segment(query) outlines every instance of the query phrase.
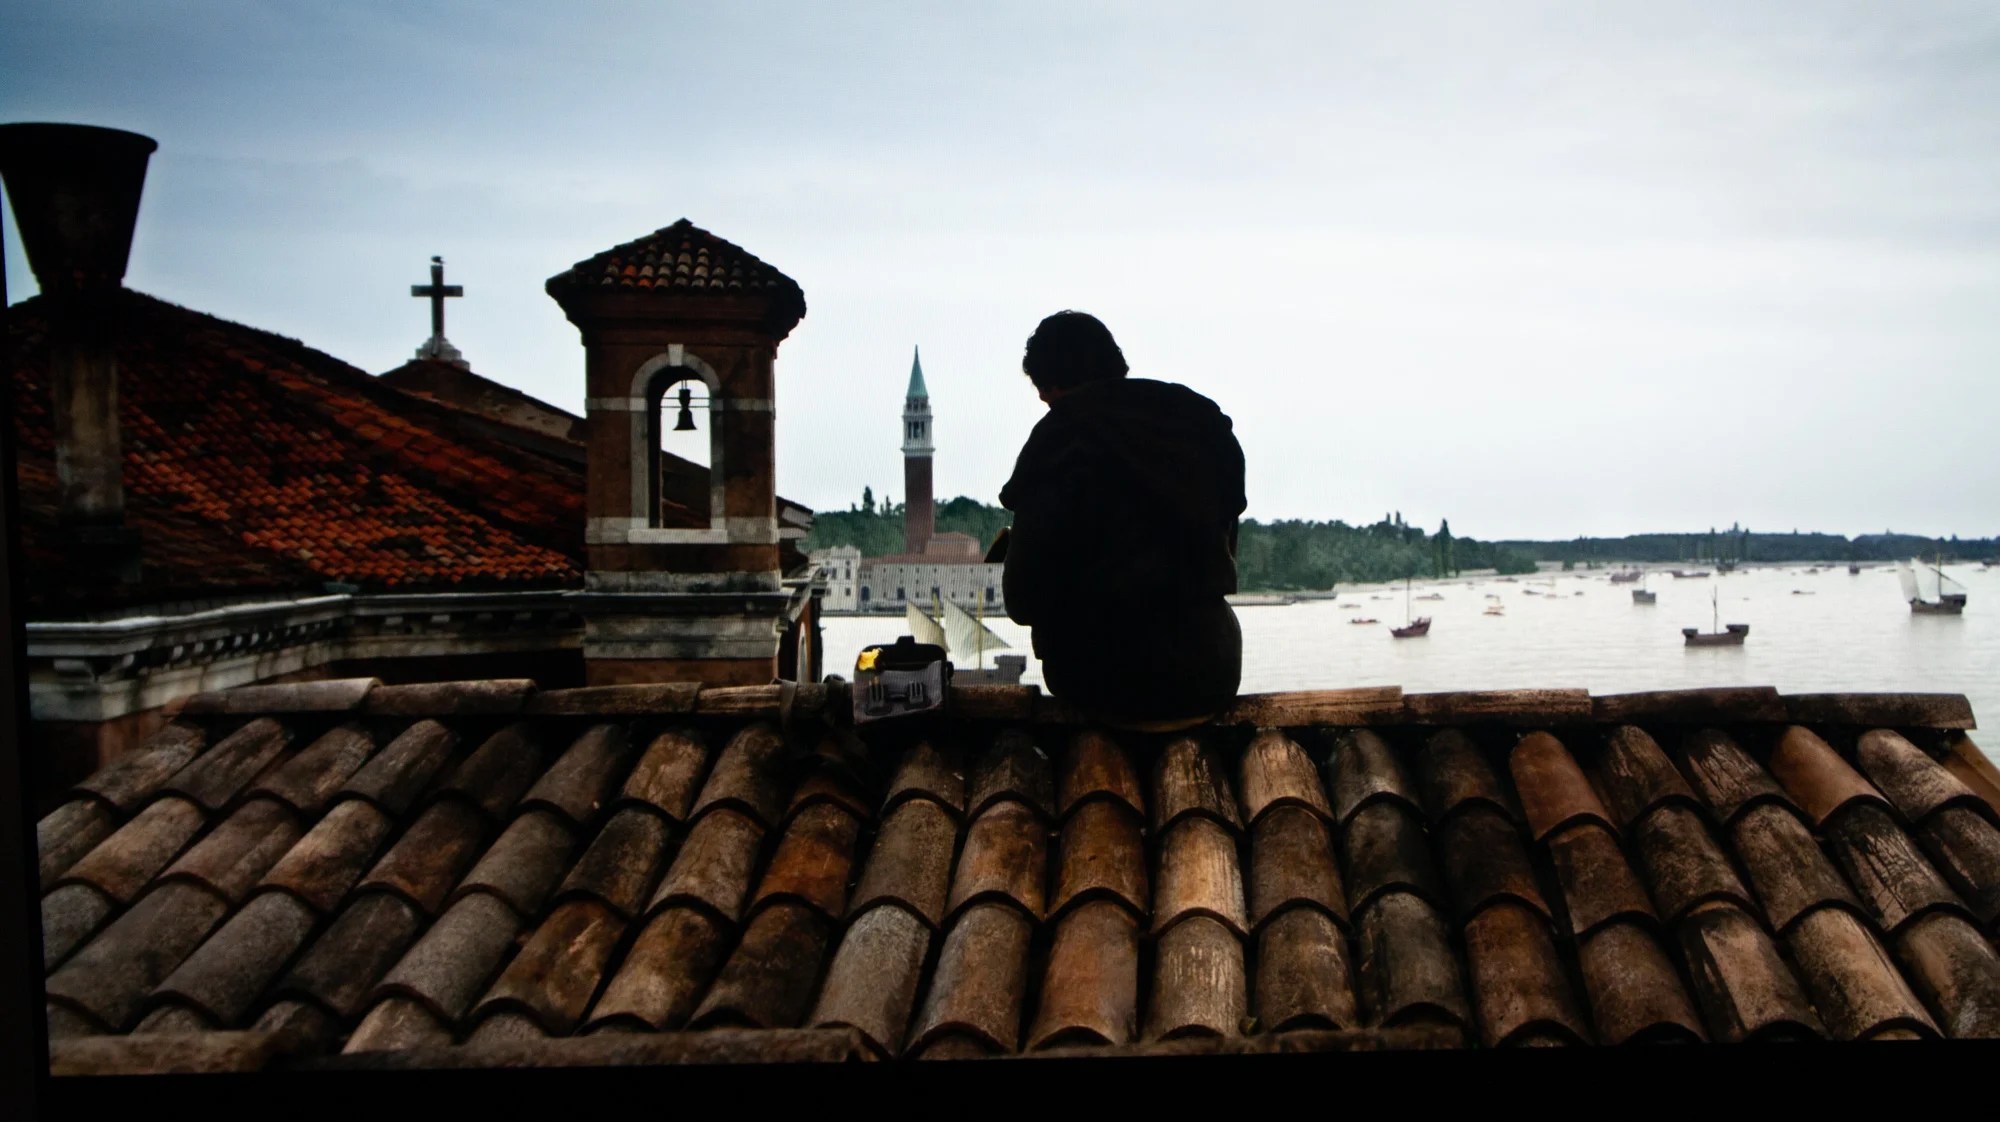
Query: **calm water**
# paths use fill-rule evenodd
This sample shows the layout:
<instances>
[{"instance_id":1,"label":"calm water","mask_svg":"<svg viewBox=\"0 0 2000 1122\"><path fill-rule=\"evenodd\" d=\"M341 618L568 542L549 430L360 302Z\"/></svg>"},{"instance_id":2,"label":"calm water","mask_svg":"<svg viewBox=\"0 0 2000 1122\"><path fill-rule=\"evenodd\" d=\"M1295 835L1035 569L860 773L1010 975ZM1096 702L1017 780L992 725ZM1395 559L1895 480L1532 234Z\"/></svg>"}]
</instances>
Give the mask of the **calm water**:
<instances>
[{"instance_id":1,"label":"calm water","mask_svg":"<svg viewBox=\"0 0 2000 1122\"><path fill-rule=\"evenodd\" d=\"M1612 585L1604 571L1516 578L1516 583L1485 579L1416 583L1414 593L1440 592L1445 600L1412 604L1416 614L1434 618L1428 637L1396 641L1387 626L1404 622L1402 585L1344 587L1338 600L1236 609L1245 637L1243 692L1399 684L1407 691L1582 687L1598 693L1729 685L1772 685L1783 691L1940 691L1966 694L1980 717L2000 714L2000 570L1948 565L1946 572L1968 587L1969 607L1962 617L1912 616L1892 567L1867 568L1851 576L1843 565L1811 574L1801 564L1690 580L1654 573L1646 584L1659 598L1651 607L1632 604L1629 585ZM827 671L848 675L861 646L893 640L903 629L894 617L846 617L826 620ZM1711 629L1711 589L1719 594L1722 623L1750 623L1748 643L1736 648L1684 648L1680 628ZM1041 683L1025 627L990 617L987 624L1030 658L1024 682ZM1484 616L1488 593L1498 596L1505 615ZM1373 627L1349 624L1356 616L1380 619Z\"/></svg>"}]
</instances>

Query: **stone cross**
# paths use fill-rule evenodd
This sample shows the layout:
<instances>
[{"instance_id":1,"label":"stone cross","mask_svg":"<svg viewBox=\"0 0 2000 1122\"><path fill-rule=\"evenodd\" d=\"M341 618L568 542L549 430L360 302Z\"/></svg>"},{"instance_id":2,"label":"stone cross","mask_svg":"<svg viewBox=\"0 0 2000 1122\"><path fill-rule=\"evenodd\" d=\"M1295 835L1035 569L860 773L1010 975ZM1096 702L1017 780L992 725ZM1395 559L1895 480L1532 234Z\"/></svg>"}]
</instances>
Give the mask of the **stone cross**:
<instances>
[{"instance_id":1,"label":"stone cross","mask_svg":"<svg viewBox=\"0 0 2000 1122\"><path fill-rule=\"evenodd\" d=\"M427 285L412 285L411 292L412 297L428 297L431 303L432 333L433 340L442 341L444 337L444 299L463 296L463 287L458 285L444 285L443 280L444 267L441 256L432 256L431 261L431 283Z\"/></svg>"}]
</instances>

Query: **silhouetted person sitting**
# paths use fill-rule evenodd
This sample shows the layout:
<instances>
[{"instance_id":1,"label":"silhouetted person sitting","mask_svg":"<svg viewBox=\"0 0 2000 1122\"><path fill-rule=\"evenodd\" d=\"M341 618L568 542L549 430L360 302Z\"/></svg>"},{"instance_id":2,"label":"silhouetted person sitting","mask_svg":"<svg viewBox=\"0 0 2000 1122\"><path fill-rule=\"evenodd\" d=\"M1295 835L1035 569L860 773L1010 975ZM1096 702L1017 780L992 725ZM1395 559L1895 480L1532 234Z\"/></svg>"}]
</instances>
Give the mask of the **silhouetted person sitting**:
<instances>
[{"instance_id":1,"label":"silhouetted person sitting","mask_svg":"<svg viewBox=\"0 0 2000 1122\"><path fill-rule=\"evenodd\" d=\"M1236 590L1236 520L1245 508L1244 459L1229 418L1210 400L1181 385L1127 376L1128 365L1108 329L1092 315L1065 310L1043 320L1027 343L1022 367L1050 409L1032 431L1000 499L1015 515L1005 548L1004 590L1009 617L1030 627L1050 692L1095 718L1123 727L1162 731L1200 723L1229 705L1240 683L1242 632L1224 596Z\"/></svg>"}]
</instances>

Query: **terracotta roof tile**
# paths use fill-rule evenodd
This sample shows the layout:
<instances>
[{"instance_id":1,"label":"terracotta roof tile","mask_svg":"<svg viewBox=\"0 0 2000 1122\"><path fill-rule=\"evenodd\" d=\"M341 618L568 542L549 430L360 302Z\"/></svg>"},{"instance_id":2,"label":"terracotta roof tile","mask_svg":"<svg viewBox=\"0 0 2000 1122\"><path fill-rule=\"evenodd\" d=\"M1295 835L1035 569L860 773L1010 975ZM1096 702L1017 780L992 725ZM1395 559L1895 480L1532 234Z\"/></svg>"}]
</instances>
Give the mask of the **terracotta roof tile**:
<instances>
[{"instance_id":1,"label":"terracotta roof tile","mask_svg":"<svg viewBox=\"0 0 2000 1122\"><path fill-rule=\"evenodd\" d=\"M1249 922L1257 927L1293 904L1308 904L1322 910L1340 925L1348 923L1348 910L1333 848L1331 830L1325 819L1301 806L1286 804L1258 817L1251 829L1249 871Z\"/></svg>"},{"instance_id":2,"label":"terracotta roof tile","mask_svg":"<svg viewBox=\"0 0 2000 1122\"><path fill-rule=\"evenodd\" d=\"M669 905L699 903L719 918L732 923L741 918L766 830L755 820L729 806L719 805L696 821L661 882L647 910L653 911Z\"/></svg>"},{"instance_id":3,"label":"terracotta roof tile","mask_svg":"<svg viewBox=\"0 0 2000 1122\"><path fill-rule=\"evenodd\" d=\"M290 730L271 718L256 718L203 753L162 785L161 791L186 797L210 812L222 810L256 776L285 750L291 739Z\"/></svg>"},{"instance_id":4,"label":"terracotta roof tile","mask_svg":"<svg viewBox=\"0 0 2000 1122\"><path fill-rule=\"evenodd\" d=\"M949 810L927 797L906 800L887 812L853 894L850 912L857 915L879 904L897 904L927 925L935 928L942 920L951 883L958 825Z\"/></svg>"},{"instance_id":5,"label":"terracotta roof tile","mask_svg":"<svg viewBox=\"0 0 2000 1122\"><path fill-rule=\"evenodd\" d=\"M631 289L668 294L710 294L725 297L770 294L797 305L797 315L804 315L803 295L794 281L739 247L684 219L580 262L546 282L550 294L598 288Z\"/></svg>"},{"instance_id":6,"label":"terracotta roof tile","mask_svg":"<svg viewBox=\"0 0 2000 1122\"><path fill-rule=\"evenodd\" d=\"M1140 956L1138 920L1132 911L1111 900L1094 898L1066 912L1057 920L1040 990L1040 998L1026 1044L1031 1051L1080 1042L1123 1045L1137 1037Z\"/></svg>"},{"instance_id":7,"label":"terracotta roof tile","mask_svg":"<svg viewBox=\"0 0 2000 1122\"><path fill-rule=\"evenodd\" d=\"M505 829L455 889L451 898L454 902L470 894L489 894L523 916L536 916L568 868L575 846L575 834L568 824L553 812L538 809L524 811ZM588 879L594 883L601 874L592 874Z\"/></svg>"},{"instance_id":8,"label":"terracotta roof tile","mask_svg":"<svg viewBox=\"0 0 2000 1122\"><path fill-rule=\"evenodd\" d=\"M624 782L619 798L649 805L671 820L678 822L686 819L706 772L709 755L705 740L695 730L678 729L661 732L653 738Z\"/></svg>"},{"instance_id":9,"label":"terracotta roof tile","mask_svg":"<svg viewBox=\"0 0 2000 1122\"><path fill-rule=\"evenodd\" d=\"M1275 915L1257 933L1253 1006L1261 1031L1284 1031L1304 1027L1349 1028L1359 1025L1347 937L1327 913L1311 907L1290 907Z\"/></svg>"},{"instance_id":10,"label":"terracotta roof tile","mask_svg":"<svg viewBox=\"0 0 2000 1122\"><path fill-rule=\"evenodd\" d=\"M134 1031L188 1041L193 1055L235 1031L280 1032L302 1056L350 1052L373 1066L581 1061L588 1056L775 1055L806 1025L880 1058L1162 1049L1226 1052L1389 1046L1395 1032L1472 1045L1826 1036L1981 1035L2000 1031L2000 952L1985 931L1991 821L1963 799L1944 798L1907 825L1878 798L1838 798L1818 835L1743 745L1765 742L1754 724L1691 734L1678 744L1691 784L1636 730L1574 728L1522 737L1500 762L1499 744L1381 714L1382 734L1299 726L1284 735L1239 728L1123 741L1033 704L992 718L952 717L928 746L897 748L872 767L835 767L816 722L788 737L767 723L768 689L707 703L689 691L601 690L499 713L298 716L296 750L231 749L210 769L184 755L117 803L81 794L114 825L42 899L52 1031L67 1041ZM205 744L257 714L223 693L181 720ZM1322 802L1315 803L1304 745L1331 745ZM216 809L168 791L168 772L190 774ZM651 732L640 697L670 707L651 718L692 722L663 737ZM1848 767L1831 749L1792 761L1796 769ZM957 744L985 744L970 768L957 765ZM703 743L726 745L709 775ZM361 729L385 746L366 760ZM1063 746L1053 767L1036 742Z\"/></svg>"},{"instance_id":11,"label":"terracotta roof tile","mask_svg":"<svg viewBox=\"0 0 2000 1122\"><path fill-rule=\"evenodd\" d=\"M598 899L575 899L558 902L472 1012L475 1021L505 1009L523 1013L552 1035L568 1035L582 1018L608 968L627 921Z\"/></svg>"},{"instance_id":12,"label":"terracotta roof tile","mask_svg":"<svg viewBox=\"0 0 2000 1122\"><path fill-rule=\"evenodd\" d=\"M1621 828L1630 829L1636 820L1657 806L1675 802L1691 807L1700 806L1690 788L1651 736L1634 726L1622 725L1610 730L1597 764L1596 776L1598 786L1616 815Z\"/></svg>"},{"instance_id":13,"label":"terracotta roof tile","mask_svg":"<svg viewBox=\"0 0 2000 1122\"><path fill-rule=\"evenodd\" d=\"M1266 811L1275 807L1300 806L1325 818L1331 818L1331 809L1311 761L1297 743L1277 730L1262 730L1254 737L1242 756L1240 776L1244 813L1253 825Z\"/></svg>"},{"instance_id":14,"label":"terracotta roof tile","mask_svg":"<svg viewBox=\"0 0 2000 1122\"><path fill-rule=\"evenodd\" d=\"M1620 1044L1637 1041L1697 1041L1706 1039L1696 1012L1674 966L1650 930L1638 923L1616 922L1598 929L1579 942L1578 955L1582 978L1597 1030L1604 1044Z\"/></svg>"},{"instance_id":15,"label":"terracotta roof tile","mask_svg":"<svg viewBox=\"0 0 2000 1122\"><path fill-rule=\"evenodd\" d=\"M177 721L167 725L147 740L140 748L105 767L77 785L75 791L101 800L119 812L129 813L139 808L170 779L202 752L208 743L207 731L199 725Z\"/></svg>"},{"instance_id":16,"label":"terracotta roof tile","mask_svg":"<svg viewBox=\"0 0 2000 1122\"><path fill-rule=\"evenodd\" d=\"M1378 734L1363 728L1344 734L1337 743L1330 758L1332 803L1337 819L1345 825L1362 807L1381 799L1395 799L1418 811L1422 807L1416 788L1396 754Z\"/></svg>"},{"instance_id":17,"label":"terracotta roof tile","mask_svg":"<svg viewBox=\"0 0 2000 1122\"><path fill-rule=\"evenodd\" d=\"M1594 820L1615 831L1610 814L1569 752L1557 738L1545 732L1533 732L1519 740L1509 756L1509 772L1516 786L1533 840L1542 841L1560 828L1576 822Z\"/></svg>"},{"instance_id":18,"label":"terracotta roof tile","mask_svg":"<svg viewBox=\"0 0 2000 1122\"><path fill-rule=\"evenodd\" d=\"M1143 1032L1146 1039L1157 1040L1192 1035L1235 1035L1244 1031L1248 997L1242 940L1233 930L1207 915L1195 915L1169 929L1155 940L1153 985Z\"/></svg>"},{"instance_id":19,"label":"terracotta roof tile","mask_svg":"<svg viewBox=\"0 0 2000 1122\"><path fill-rule=\"evenodd\" d=\"M1854 802L1871 802L1887 808L1889 803L1856 772L1818 735L1803 727L1793 726L1785 730L1770 755L1769 770L1818 826L1823 827L1835 811Z\"/></svg>"},{"instance_id":20,"label":"terracotta roof tile","mask_svg":"<svg viewBox=\"0 0 2000 1122\"><path fill-rule=\"evenodd\" d=\"M1160 840L1151 932L1156 938L1174 925L1194 916L1204 916L1219 923L1239 937L1247 934L1248 926L1236 836L1225 826L1204 816L1188 816L1174 823Z\"/></svg>"},{"instance_id":21,"label":"terracotta roof tile","mask_svg":"<svg viewBox=\"0 0 2000 1122\"><path fill-rule=\"evenodd\" d=\"M1121 902L1135 917L1149 914L1151 893L1144 848L1142 817L1121 799L1093 798L1075 806L1062 825L1059 838L1054 895L1049 901L1051 913L1059 914L1084 899L1109 898ZM1012 870L1021 887L1009 895L1029 895L1039 905L1039 878L1031 879L1032 861L984 861L977 868L977 879L998 882ZM973 867L973 838L970 834L960 864L961 883L977 883L966 871ZM1032 846L1042 835L1036 823L1027 822L1018 827L1016 835Z\"/></svg>"},{"instance_id":22,"label":"terracotta roof tile","mask_svg":"<svg viewBox=\"0 0 2000 1122\"><path fill-rule=\"evenodd\" d=\"M318 590L330 580L369 588L556 587L576 582L582 570L583 479L578 466L473 432L455 412L402 393L352 366L286 339L122 290L114 298L128 323L113 345L121 376L120 419L128 520L146 543L144 580L128 596L143 601L227 591ZM34 300L9 317L8 343L21 469L24 542L31 556L51 554L57 501L43 305ZM45 603L59 588L46 569L30 578L30 597Z\"/></svg>"},{"instance_id":23,"label":"terracotta roof tile","mask_svg":"<svg viewBox=\"0 0 2000 1122\"><path fill-rule=\"evenodd\" d=\"M830 945L833 922L819 910L787 896L758 911L745 928L737 948L725 962L691 1022L694 1027L796 1028L808 1013Z\"/></svg>"},{"instance_id":24,"label":"terracotta roof tile","mask_svg":"<svg viewBox=\"0 0 2000 1122\"><path fill-rule=\"evenodd\" d=\"M1222 761L1218 749L1193 736L1180 736L1168 743L1157 755L1152 777L1152 831L1163 836L1166 828L1188 814L1204 814L1233 829L1240 829L1243 823L1232 789L1231 770Z\"/></svg>"},{"instance_id":25,"label":"terracotta roof tile","mask_svg":"<svg viewBox=\"0 0 2000 1122\"><path fill-rule=\"evenodd\" d=\"M966 795L966 779L965 768L955 745L938 743L928 739L918 742L902 755L890 780L883 804L884 813L905 799L924 798L956 814L963 812Z\"/></svg>"},{"instance_id":26,"label":"terracotta roof tile","mask_svg":"<svg viewBox=\"0 0 2000 1122\"><path fill-rule=\"evenodd\" d=\"M49 886L79 859L92 850L117 828L119 819L110 807L96 799L80 798L63 804L37 822L38 882Z\"/></svg>"},{"instance_id":27,"label":"terracotta roof tile","mask_svg":"<svg viewBox=\"0 0 2000 1122\"><path fill-rule=\"evenodd\" d=\"M867 909L851 923L832 961L816 1005L807 1022L814 1027L850 1026L861 1032L881 1055L894 1057L900 1050L916 1001L931 940L931 929L916 915L902 907L883 906Z\"/></svg>"},{"instance_id":28,"label":"terracotta roof tile","mask_svg":"<svg viewBox=\"0 0 2000 1122\"><path fill-rule=\"evenodd\" d=\"M479 893L459 898L389 970L369 996L376 1003L412 1000L420 1003L449 1038L454 1027L464 1020L503 962L513 953L524 926L520 916L496 896ZM403 1014L386 1014L400 1021Z\"/></svg>"},{"instance_id":29,"label":"terracotta roof tile","mask_svg":"<svg viewBox=\"0 0 2000 1122\"><path fill-rule=\"evenodd\" d=\"M1856 757L1861 769L1890 800L1908 821L1917 822L1948 803L1958 803L1992 812L1963 782L1901 735L1893 731L1877 729L1863 734L1856 744Z\"/></svg>"},{"instance_id":30,"label":"terracotta roof tile","mask_svg":"<svg viewBox=\"0 0 2000 1122\"><path fill-rule=\"evenodd\" d=\"M2000 832L1990 820L1966 806L1946 805L1936 810L1916 827L1913 833L1934 864L1987 929L2000 934Z\"/></svg>"}]
</instances>

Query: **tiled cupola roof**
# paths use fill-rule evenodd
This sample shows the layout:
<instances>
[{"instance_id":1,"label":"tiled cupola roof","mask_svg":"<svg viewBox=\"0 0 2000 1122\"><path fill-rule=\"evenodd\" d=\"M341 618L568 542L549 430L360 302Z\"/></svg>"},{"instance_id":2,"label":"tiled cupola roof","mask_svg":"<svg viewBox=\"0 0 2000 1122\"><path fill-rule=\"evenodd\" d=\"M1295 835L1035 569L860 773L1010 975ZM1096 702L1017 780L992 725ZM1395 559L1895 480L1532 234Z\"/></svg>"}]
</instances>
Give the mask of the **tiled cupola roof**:
<instances>
[{"instance_id":1,"label":"tiled cupola roof","mask_svg":"<svg viewBox=\"0 0 2000 1122\"><path fill-rule=\"evenodd\" d=\"M56 1073L265 1067L326 1069L1150 1053L1801 1038L1952 1038L2000 1036L2000 833L1994 805L1964 781L1964 699L1931 695L1788 695L1749 689L1593 698L1579 690L1406 696L1394 688L1246 697L1214 724L1176 736L1130 736L1089 727L1029 687L957 688L951 721L902 750L843 751L845 687L633 686L538 692L526 681L389 686L356 679L199 695L150 746L90 778L39 827L46 984Z\"/></svg>"},{"instance_id":2,"label":"tiled cupola roof","mask_svg":"<svg viewBox=\"0 0 2000 1122\"><path fill-rule=\"evenodd\" d=\"M803 316L803 294L797 283L772 266L734 244L696 226L685 217L671 225L592 256L550 279L546 289L553 295L569 291L605 288L648 290L662 295L773 296L797 302Z\"/></svg>"}]
</instances>

